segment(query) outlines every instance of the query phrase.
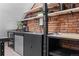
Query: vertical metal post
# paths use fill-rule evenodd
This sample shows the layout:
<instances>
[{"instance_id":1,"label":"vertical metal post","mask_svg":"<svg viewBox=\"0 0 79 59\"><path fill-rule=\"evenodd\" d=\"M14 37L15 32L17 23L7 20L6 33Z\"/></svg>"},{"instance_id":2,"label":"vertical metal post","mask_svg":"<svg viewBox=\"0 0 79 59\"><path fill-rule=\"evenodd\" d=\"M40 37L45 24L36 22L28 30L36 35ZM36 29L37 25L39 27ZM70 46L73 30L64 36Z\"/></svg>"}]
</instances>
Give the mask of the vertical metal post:
<instances>
[{"instance_id":1,"label":"vertical metal post","mask_svg":"<svg viewBox=\"0 0 79 59\"><path fill-rule=\"evenodd\" d=\"M63 3L59 3L60 7L60 11L67 9L66 8L65 4Z\"/></svg>"},{"instance_id":2,"label":"vertical metal post","mask_svg":"<svg viewBox=\"0 0 79 59\"><path fill-rule=\"evenodd\" d=\"M73 8L73 3L70 3L70 8Z\"/></svg>"},{"instance_id":3,"label":"vertical metal post","mask_svg":"<svg viewBox=\"0 0 79 59\"><path fill-rule=\"evenodd\" d=\"M60 11L63 10L63 3L59 3L60 7Z\"/></svg>"},{"instance_id":4,"label":"vertical metal post","mask_svg":"<svg viewBox=\"0 0 79 59\"><path fill-rule=\"evenodd\" d=\"M47 56L48 54L48 41L47 37L48 33L48 12L47 3L44 3L43 6L43 13L44 25L44 34L43 47L43 56Z\"/></svg>"},{"instance_id":5,"label":"vertical metal post","mask_svg":"<svg viewBox=\"0 0 79 59\"><path fill-rule=\"evenodd\" d=\"M70 8L75 8L75 4L74 3L70 3Z\"/></svg>"}]
</instances>

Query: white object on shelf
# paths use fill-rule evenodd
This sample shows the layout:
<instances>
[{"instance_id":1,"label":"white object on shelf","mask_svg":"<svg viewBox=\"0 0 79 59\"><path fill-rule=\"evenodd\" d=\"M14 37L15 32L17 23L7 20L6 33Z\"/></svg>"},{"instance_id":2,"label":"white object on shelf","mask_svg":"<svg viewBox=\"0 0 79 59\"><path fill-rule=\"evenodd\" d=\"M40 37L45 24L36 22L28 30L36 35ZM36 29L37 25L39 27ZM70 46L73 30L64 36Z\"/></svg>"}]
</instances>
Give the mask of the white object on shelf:
<instances>
[{"instance_id":1,"label":"white object on shelf","mask_svg":"<svg viewBox=\"0 0 79 59\"><path fill-rule=\"evenodd\" d=\"M39 25L42 26L43 24L43 18L40 18L39 21Z\"/></svg>"},{"instance_id":2,"label":"white object on shelf","mask_svg":"<svg viewBox=\"0 0 79 59\"><path fill-rule=\"evenodd\" d=\"M38 16L43 16L43 13L39 13Z\"/></svg>"}]
</instances>

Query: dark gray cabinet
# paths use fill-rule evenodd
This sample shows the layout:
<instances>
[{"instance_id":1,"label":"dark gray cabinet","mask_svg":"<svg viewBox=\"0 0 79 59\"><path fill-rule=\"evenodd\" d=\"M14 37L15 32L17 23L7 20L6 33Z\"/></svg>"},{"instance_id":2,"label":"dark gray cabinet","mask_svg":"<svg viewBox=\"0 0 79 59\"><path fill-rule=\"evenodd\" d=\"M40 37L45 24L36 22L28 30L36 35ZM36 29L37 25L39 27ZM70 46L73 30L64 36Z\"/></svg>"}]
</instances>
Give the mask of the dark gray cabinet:
<instances>
[{"instance_id":1,"label":"dark gray cabinet","mask_svg":"<svg viewBox=\"0 0 79 59\"><path fill-rule=\"evenodd\" d=\"M24 40L25 38L24 43L25 41L24 46L24 52L25 50L24 55L29 56L42 56L42 37L44 36L40 35L31 34L27 34L25 35L24 36Z\"/></svg>"},{"instance_id":2,"label":"dark gray cabinet","mask_svg":"<svg viewBox=\"0 0 79 59\"><path fill-rule=\"evenodd\" d=\"M23 56L42 56L43 55L42 52L42 48L43 44L42 46L43 38L43 34L39 34L35 33L37 34L29 33L17 33L16 31L15 36L14 45L15 51L19 54Z\"/></svg>"},{"instance_id":3,"label":"dark gray cabinet","mask_svg":"<svg viewBox=\"0 0 79 59\"><path fill-rule=\"evenodd\" d=\"M25 41L24 46L24 55L26 56L30 56L31 54L31 48L30 50L31 46L31 37L28 33L28 35L24 35L24 43Z\"/></svg>"},{"instance_id":4,"label":"dark gray cabinet","mask_svg":"<svg viewBox=\"0 0 79 59\"><path fill-rule=\"evenodd\" d=\"M38 35L31 35L35 38L32 38L31 43L31 52L32 50L31 55L36 56L37 55L38 56L42 55L42 48L41 50L42 46L42 37Z\"/></svg>"}]
</instances>

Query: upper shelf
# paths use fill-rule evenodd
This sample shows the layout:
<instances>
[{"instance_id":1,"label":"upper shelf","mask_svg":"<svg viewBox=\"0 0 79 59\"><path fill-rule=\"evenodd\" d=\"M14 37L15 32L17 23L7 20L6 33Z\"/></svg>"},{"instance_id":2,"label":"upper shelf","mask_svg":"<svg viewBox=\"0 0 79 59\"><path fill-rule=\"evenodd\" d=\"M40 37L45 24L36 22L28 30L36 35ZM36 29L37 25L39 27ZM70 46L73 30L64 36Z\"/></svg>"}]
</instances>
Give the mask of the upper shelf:
<instances>
[{"instance_id":1,"label":"upper shelf","mask_svg":"<svg viewBox=\"0 0 79 59\"><path fill-rule=\"evenodd\" d=\"M37 12L42 10L43 6L43 3L42 5L34 8L24 13L28 13L26 14ZM59 5L54 4L52 5L54 6L50 6L53 4L50 4L52 3L48 4L48 10L55 7L59 7Z\"/></svg>"},{"instance_id":2,"label":"upper shelf","mask_svg":"<svg viewBox=\"0 0 79 59\"><path fill-rule=\"evenodd\" d=\"M79 7L75 8L64 10L56 12L50 13L49 12L48 16L55 16L65 14L76 12L79 12ZM34 16L36 17L32 17L25 19L24 20L24 21L29 20L41 18L44 16Z\"/></svg>"},{"instance_id":3,"label":"upper shelf","mask_svg":"<svg viewBox=\"0 0 79 59\"><path fill-rule=\"evenodd\" d=\"M38 6L38 7L32 9L26 12L27 14L30 13L36 12L41 10L42 6Z\"/></svg>"}]
</instances>

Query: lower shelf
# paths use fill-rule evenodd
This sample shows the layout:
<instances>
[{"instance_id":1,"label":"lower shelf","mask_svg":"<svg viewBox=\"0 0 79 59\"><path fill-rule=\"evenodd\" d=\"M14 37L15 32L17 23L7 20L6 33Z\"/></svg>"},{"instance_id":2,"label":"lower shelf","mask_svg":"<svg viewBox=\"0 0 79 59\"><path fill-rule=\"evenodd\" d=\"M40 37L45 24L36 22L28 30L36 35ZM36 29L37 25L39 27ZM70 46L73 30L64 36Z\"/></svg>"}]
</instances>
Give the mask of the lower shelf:
<instances>
[{"instance_id":1,"label":"lower shelf","mask_svg":"<svg viewBox=\"0 0 79 59\"><path fill-rule=\"evenodd\" d=\"M79 51L71 50L63 48L59 49L53 51L50 51L49 54L51 56L79 56Z\"/></svg>"},{"instance_id":2,"label":"lower shelf","mask_svg":"<svg viewBox=\"0 0 79 59\"><path fill-rule=\"evenodd\" d=\"M53 52L50 52L49 55L52 56L62 56L58 54Z\"/></svg>"}]
</instances>

